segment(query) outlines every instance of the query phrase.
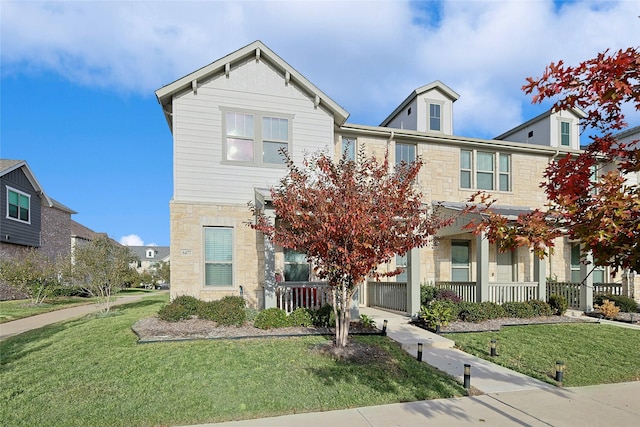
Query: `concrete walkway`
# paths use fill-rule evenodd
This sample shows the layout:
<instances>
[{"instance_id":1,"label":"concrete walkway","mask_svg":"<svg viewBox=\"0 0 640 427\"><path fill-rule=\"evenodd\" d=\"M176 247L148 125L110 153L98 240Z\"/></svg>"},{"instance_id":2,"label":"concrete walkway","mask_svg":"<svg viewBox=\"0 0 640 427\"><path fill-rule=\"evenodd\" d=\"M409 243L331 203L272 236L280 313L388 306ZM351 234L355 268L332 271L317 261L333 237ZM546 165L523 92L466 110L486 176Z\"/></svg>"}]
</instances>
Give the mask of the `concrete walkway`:
<instances>
[{"instance_id":1,"label":"concrete walkway","mask_svg":"<svg viewBox=\"0 0 640 427\"><path fill-rule=\"evenodd\" d=\"M0 339L4 339L8 337L55 323L83 316L90 313L99 311L101 307L97 304L86 304L88 305L77 306L54 311L17 320L0 324ZM111 304L114 306L138 301L148 295L142 294L141 295L121 296Z\"/></svg>"}]
</instances>

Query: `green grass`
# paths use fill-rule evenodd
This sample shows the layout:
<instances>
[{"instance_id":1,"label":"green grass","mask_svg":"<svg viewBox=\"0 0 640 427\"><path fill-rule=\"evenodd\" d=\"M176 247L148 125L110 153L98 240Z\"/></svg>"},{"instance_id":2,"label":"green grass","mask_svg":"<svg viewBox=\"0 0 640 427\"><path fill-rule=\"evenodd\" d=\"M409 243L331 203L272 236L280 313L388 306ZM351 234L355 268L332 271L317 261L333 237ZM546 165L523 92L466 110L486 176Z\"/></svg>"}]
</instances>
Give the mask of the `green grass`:
<instances>
[{"instance_id":1,"label":"green grass","mask_svg":"<svg viewBox=\"0 0 640 427\"><path fill-rule=\"evenodd\" d=\"M294 338L223 340L137 344L130 327L138 319L154 315L167 299L167 295L158 295L116 308L112 315L98 315L57 324L0 341L0 425L22 426L45 425L70 426L120 426L179 425L262 417L299 412L320 411L352 407L465 395L462 387L452 379L423 364L417 362L386 337L363 337L358 340L384 347L392 356L385 361L363 364L336 361L311 349L327 342L328 338L319 336Z\"/></svg>"},{"instance_id":2,"label":"green grass","mask_svg":"<svg viewBox=\"0 0 640 427\"><path fill-rule=\"evenodd\" d=\"M37 305L32 305L29 300L20 300L4 301L0 302L0 323L3 323L53 311L80 305L85 305L95 303L95 298L69 297L56 297L58 298L49 299L42 303Z\"/></svg>"},{"instance_id":3,"label":"green grass","mask_svg":"<svg viewBox=\"0 0 640 427\"><path fill-rule=\"evenodd\" d=\"M510 326L503 328L498 332L451 334L445 336L456 341L456 346L466 352L546 382L555 384L555 363L558 359L567 365L563 380L563 386L582 386L640 380L640 330L600 324L560 324L554 325ZM490 358L490 339L497 339L497 357Z\"/></svg>"}]
</instances>

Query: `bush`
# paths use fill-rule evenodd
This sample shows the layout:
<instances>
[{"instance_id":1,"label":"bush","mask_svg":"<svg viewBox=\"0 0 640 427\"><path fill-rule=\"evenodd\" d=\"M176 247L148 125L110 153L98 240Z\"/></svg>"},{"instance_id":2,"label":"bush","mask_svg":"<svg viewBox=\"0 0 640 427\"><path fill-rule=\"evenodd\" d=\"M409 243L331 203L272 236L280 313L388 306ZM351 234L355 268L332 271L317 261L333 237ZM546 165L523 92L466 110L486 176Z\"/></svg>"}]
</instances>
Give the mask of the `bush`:
<instances>
[{"instance_id":1,"label":"bush","mask_svg":"<svg viewBox=\"0 0 640 427\"><path fill-rule=\"evenodd\" d=\"M568 303L566 298L563 295L551 294L548 302L554 316L555 315L564 315L568 308Z\"/></svg>"},{"instance_id":2,"label":"bush","mask_svg":"<svg viewBox=\"0 0 640 427\"><path fill-rule=\"evenodd\" d=\"M431 301L435 299L438 290L435 286L426 284L421 284L420 288L421 300L421 305L428 305Z\"/></svg>"},{"instance_id":3,"label":"bush","mask_svg":"<svg viewBox=\"0 0 640 427\"><path fill-rule=\"evenodd\" d=\"M531 300L526 303L531 306L533 311L533 315L537 317L544 316L550 316L553 314L552 310L550 306L547 302L539 300Z\"/></svg>"},{"instance_id":4,"label":"bush","mask_svg":"<svg viewBox=\"0 0 640 427\"><path fill-rule=\"evenodd\" d=\"M246 319L247 321L252 322L253 322L259 313L259 310L252 308L247 307L243 310L245 311Z\"/></svg>"},{"instance_id":5,"label":"bush","mask_svg":"<svg viewBox=\"0 0 640 427\"><path fill-rule=\"evenodd\" d=\"M178 303L173 302L166 305L161 308L158 313L158 318L165 321L172 322L176 322L188 319L192 317L192 314L190 309Z\"/></svg>"},{"instance_id":6,"label":"bush","mask_svg":"<svg viewBox=\"0 0 640 427\"><path fill-rule=\"evenodd\" d=\"M419 317L425 321L428 327L434 329L438 326L446 326L453 318L453 309L454 303L447 300L435 300L426 306L422 306Z\"/></svg>"},{"instance_id":7,"label":"bush","mask_svg":"<svg viewBox=\"0 0 640 427\"><path fill-rule=\"evenodd\" d=\"M458 303L458 318L463 321L470 322L479 322L491 319L493 319L505 316L505 311L500 305L490 302L475 303L469 302Z\"/></svg>"},{"instance_id":8,"label":"bush","mask_svg":"<svg viewBox=\"0 0 640 427\"><path fill-rule=\"evenodd\" d=\"M300 307L302 308L298 308L288 315L288 326L299 326L308 327L313 325L312 317L308 309Z\"/></svg>"},{"instance_id":9,"label":"bush","mask_svg":"<svg viewBox=\"0 0 640 427\"><path fill-rule=\"evenodd\" d=\"M506 317L525 318L529 318L534 316L534 312L532 306L531 306L525 302L507 302L501 305L504 309Z\"/></svg>"},{"instance_id":10,"label":"bush","mask_svg":"<svg viewBox=\"0 0 640 427\"><path fill-rule=\"evenodd\" d=\"M606 299L599 305L594 305L594 308L600 312L604 315L604 317L611 320L615 319L617 315L620 311L620 308L615 305L612 301Z\"/></svg>"},{"instance_id":11,"label":"bush","mask_svg":"<svg viewBox=\"0 0 640 427\"><path fill-rule=\"evenodd\" d=\"M633 298L617 295L596 295L594 298L594 305L602 305L604 300L608 300L614 303L618 307L619 307L621 312L636 313L638 310L638 305Z\"/></svg>"},{"instance_id":12,"label":"bush","mask_svg":"<svg viewBox=\"0 0 640 427\"><path fill-rule=\"evenodd\" d=\"M224 326L242 326L246 320L245 303L243 298L235 296L226 296L219 300L208 302L199 301L197 308L197 314L200 319L213 321Z\"/></svg>"},{"instance_id":13,"label":"bush","mask_svg":"<svg viewBox=\"0 0 640 427\"><path fill-rule=\"evenodd\" d=\"M180 295L173 300L170 304L177 304L182 306L186 309L190 311L191 315L197 315L198 308L202 301L192 296L188 295Z\"/></svg>"},{"instance_id":14,"label":"bush","mask_svg":"<svg viewBox=\"0 0 640 427\"><path fill-rule=\"evenodd\" d=\"M335 327L335 316L333 312L333 308L330 304L326 304L318 309L314 310L310 310L310 314L313 322L313 326L320 327Z\"/></svg>"},{"instance_id":15,"label":"bush","mask_svg":"<svg viewBox=\"0 0 640 427\"><path fill-rule=\"evenodd\" d=\"M259 313L254 321L254 326L261 329L265 329L280 328L288 326L288 318L285 311L281 309L273 307L273 308L265 309Z\"/></svg>"},{"instance_id":16,"label":"bush","mask_svg":"<svg viewBox=\"0 0 640 427\"><path fill-rule=\"evenodd\" d=\"M462 301L462 298L455 292L449 289L438 289L436 293L435 299L438 300L443 300L450 301L454 303L458 303Z\"/></svg>"}]
</instances>

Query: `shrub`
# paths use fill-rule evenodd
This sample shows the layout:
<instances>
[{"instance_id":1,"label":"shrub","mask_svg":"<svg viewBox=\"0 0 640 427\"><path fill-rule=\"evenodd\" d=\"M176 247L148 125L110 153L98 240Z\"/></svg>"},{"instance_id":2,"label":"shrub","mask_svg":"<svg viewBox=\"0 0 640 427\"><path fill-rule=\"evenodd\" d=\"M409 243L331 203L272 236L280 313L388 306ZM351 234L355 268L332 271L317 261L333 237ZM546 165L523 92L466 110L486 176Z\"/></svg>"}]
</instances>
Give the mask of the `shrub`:
<instances>
[{"instance_id":1,"label":"shrub","mask_svg":"<svg viewBox=\"0 0 640 427\"><path fill-rule=\"evenodd\" d=\"M505 316L505 312L501 305L490 302L473 303L471 302L462 302L457 304L458 308L458 319L469 322L479 322L491 319L493 319Z\"/></svg>"},{"instance_id":2,"label":"shrub","mask_svg":"<svg viewBox=\"0 0 640 427\"><path fill-rule=\"evenodd\" d=\"M213 302L217 305L217 310L215 310L216 318L214 319L218 324L226 326L242 326L246 320L245 303L244 299L242 297L234 296L225 296L221 300Z\"/></svg>"},{"instance_id":3,"label":"shrub","mask_svg":"<svg viewBox=\"0 0 640 427\"><path fill-rule=\"evenodd\" d=\"M436 295L438 290L435 286L427 284L421 284L420 288L421 300L421 305L428 305L432 300L436 299Z\"/></svg>"},{"instance_id":4,"label":"shrub","mask_svg":"<svg viewBox=\"0 0 640 427\"><path fill-rule=\"evenodd\" d=\"M563 295L551 294L548 302L551 308L553 315L564 315L568 308L568 303L566 298Z\"/></svg>"},{"instance_id":5,"label":"shrub","mask_svg":"<svg viewBox=\"0 0 640 427\"><path fill-rule=\"evenodd\" d=\"M437 326L446 326L453 318L453 309L454 303L447 300L435 300L426 306L422 306L419 316L422 319L426 322L428 327L433 328L437 328Z\"/></svg>"},{"instance_id":6,"label":"shrub","mask_svg":"<svg viewBox=\"0 0 640 427\"><path fill-rule=\"evenodd\" d=\"M314 310L310 310L310 314L313 322L313 326L320 327L335 327L335 316L333 312L333 308L330 304L326 304L318 309Z\"/></svg>"},{"instance_id":7,"label":"shrub","mask_svg":"<svg viewBox=\"0 0 640 427\"><path fill-rule=\"evenodd\" d=\"M177 304L182 306L186 309L190 311L191 315L196 315L198 310L198 306L202 303L202 301L192 296L188 295L180 295L173 300L170 304Z\"/></svg>"},{"instance_id":8,"label":"shrub","mask_svg":"<svg viewBox=\"0 0 640 427\"><path fill-rule=\"evenodd\" d=\"M308 327L313 325L312 317L308 309L300 307L295 310L289 314L288 319L288 326L299 326Z\"/></svg>"},{"instance_id":9,"label":"shrub","mask_svg":"<svg viewBox=\"0 0 640 427\"><path fill-rule=\"evenodd\" d=\"M280 328L288 326L288 318L285 311L281 309L273 307L275 308L269 308L262 311L257 315L254 321L254 326L261 329L265 329Z\"/></svg>"},{"instance_id":10,"label":"shrub","mask_svg":"<svg viewBox=\"0 0 640 427\"><path fill-rule=\"evenodd\" d=\"M165 321L172 322L176 322L187 319L191 318L192 314L190 309L178 303L173 302L166 305L161 308L158 313L158 318Z\"/></svg>"},{"instance_id":11,"label":"shrub","mask_svg":"<svg viewBox=\"0 0 640 427\"><path fill-rule=\"evenodd\" d=\"M248 321L253 322L259 313L259 310L258 310L254 308L247 307L243 310L245 311L246 319Z\"/></svg>"},{"instance_id":12,"label":"shrub","mask_svg":"<svg viewBox=\"0 0 640 427\"><path fill-rule=\"evenodd\" d=\"M365 314L360 314L360 322L363 327L368 328L374 328L376 327L376 323L374 319L369 316Z\"/></svg>"},{"instance_id":13,"label":"shrub","mask_svg":"<svg viewBox=\"0 0 640 427\"><path fill-rule=\"evenodd\" d=\"M612 301L605 299L601 305L594 305L594 308L600 311L606 318L614 320L620 311L620 308L616 306Z\"/></svg>"},{"instance_id":14,"label":"shrub","mask_svg":"<svg viewBox=\"0 0 640 427\"><path fill-rule=\"evenodd\" d=\"M539 300L531 300L527 302L532 308L534 316L550 316L553 314L552 310L550 306L547 302Z\"/></svg>"},{"instance_id":15,"label":"shrub","mask_svg":"<svg viewBox=\"0 0 640 427\"><path fill-rule=\"evenodd\" d=\"M452 290L448 289L438 289L436 293L435 299L438 300L445 300L450 301L454 303L457 303L462 301L462 299L457 293Z\"/></svg>"},{"instance_id":16,"label":"shrub","mask_svg":"<svg viewBox=\"0 0 640 427\"><path fill-rule=\"evenodd\" d=\"M507 317L525 318L529 318L534 316L534 311L532 306L525 302L507 302L501 305L504 310Z\"/></svg>"},{"instance_id":17,"label":"shrub","mask_svg":"<svg viewBox=\"0 0 640 427\"><path fill-rule=\"evenodd\" d=\"M197 307L197 311L196 313L199 318L205 320L216 321L218 314L219 304L218 306L218 301L210 301L206 302L204 301L200 301Z\"/></svg>"},{"instance_id":18,"label":"shrub","mask_svg":"<svg viewBox=\"0 0 640 427\"><path fill-rule=\"evenodd\" d=\"M602 304L604 300L608 300L614 303L618 307L619 307L621 312L637 313L638 309L638 305L633 298L617 295L601 295L603 294L594 296L594 306Z\"/></svg>"}]
</instances>

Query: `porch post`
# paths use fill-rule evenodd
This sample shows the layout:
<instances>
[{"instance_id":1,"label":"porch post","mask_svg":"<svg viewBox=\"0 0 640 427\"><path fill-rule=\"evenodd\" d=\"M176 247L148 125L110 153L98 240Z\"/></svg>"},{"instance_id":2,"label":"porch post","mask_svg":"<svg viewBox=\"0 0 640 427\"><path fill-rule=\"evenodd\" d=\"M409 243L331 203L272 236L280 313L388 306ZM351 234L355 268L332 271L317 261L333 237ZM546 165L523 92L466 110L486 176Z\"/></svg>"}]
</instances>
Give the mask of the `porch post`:
<instances>
[{"instance_id":1,"label":"porch post","mask_svg":"<svg viewBox=\"0 0 640 427\"><path fill-rule=\"evenodd\" d=\"M484 232L476 237L476 302L480 302L489 301L489 242Z\"/></svg>"},{"instance_id":2,"label":"porch post","mask_svg":"<svg viewBox=\"0 0 640 427\"><path fill-rule=\"evenodd\" d=\"M420 248L412 248L407 254L407 314L412 315L418 313L420 309Z\"/></svg>"},{"instance_id":3,"label":"porch post","mask_svg":"<svg viewBox=\"0 0 640 427\"><path fill-rule=\"evenodd\" d=\"M593 257L591 251L588 251L585 255L585 259L580 265L580 277L581 281L580 294L580 310L588 312L593 311L593 275L588 273L593 267Z\"/></svg>"},{"instance_id":4,"label":"porch post","mask_svg":"<svg viewBox=\"0 0 640 427\"><path fill-rule=\"evenodd\" d=\"M534 279L538 284L538 299L543 301L547 301L546 278L546 264L545 259L541 259L537 256L534 255Z\"/></svg>"},{"instance_id":5,"label":"porch post","mask_svg":"<svg viewBox=\"0 0 640 427\"><path fill-rule=\"evenodd\" d=\"M276 292L275 263L275 250L274 245L268 237L264 236L265 260L265 270L264 275L265 279L264 284L264 309L277 307Z\"/></svg>"}]
</instances>

